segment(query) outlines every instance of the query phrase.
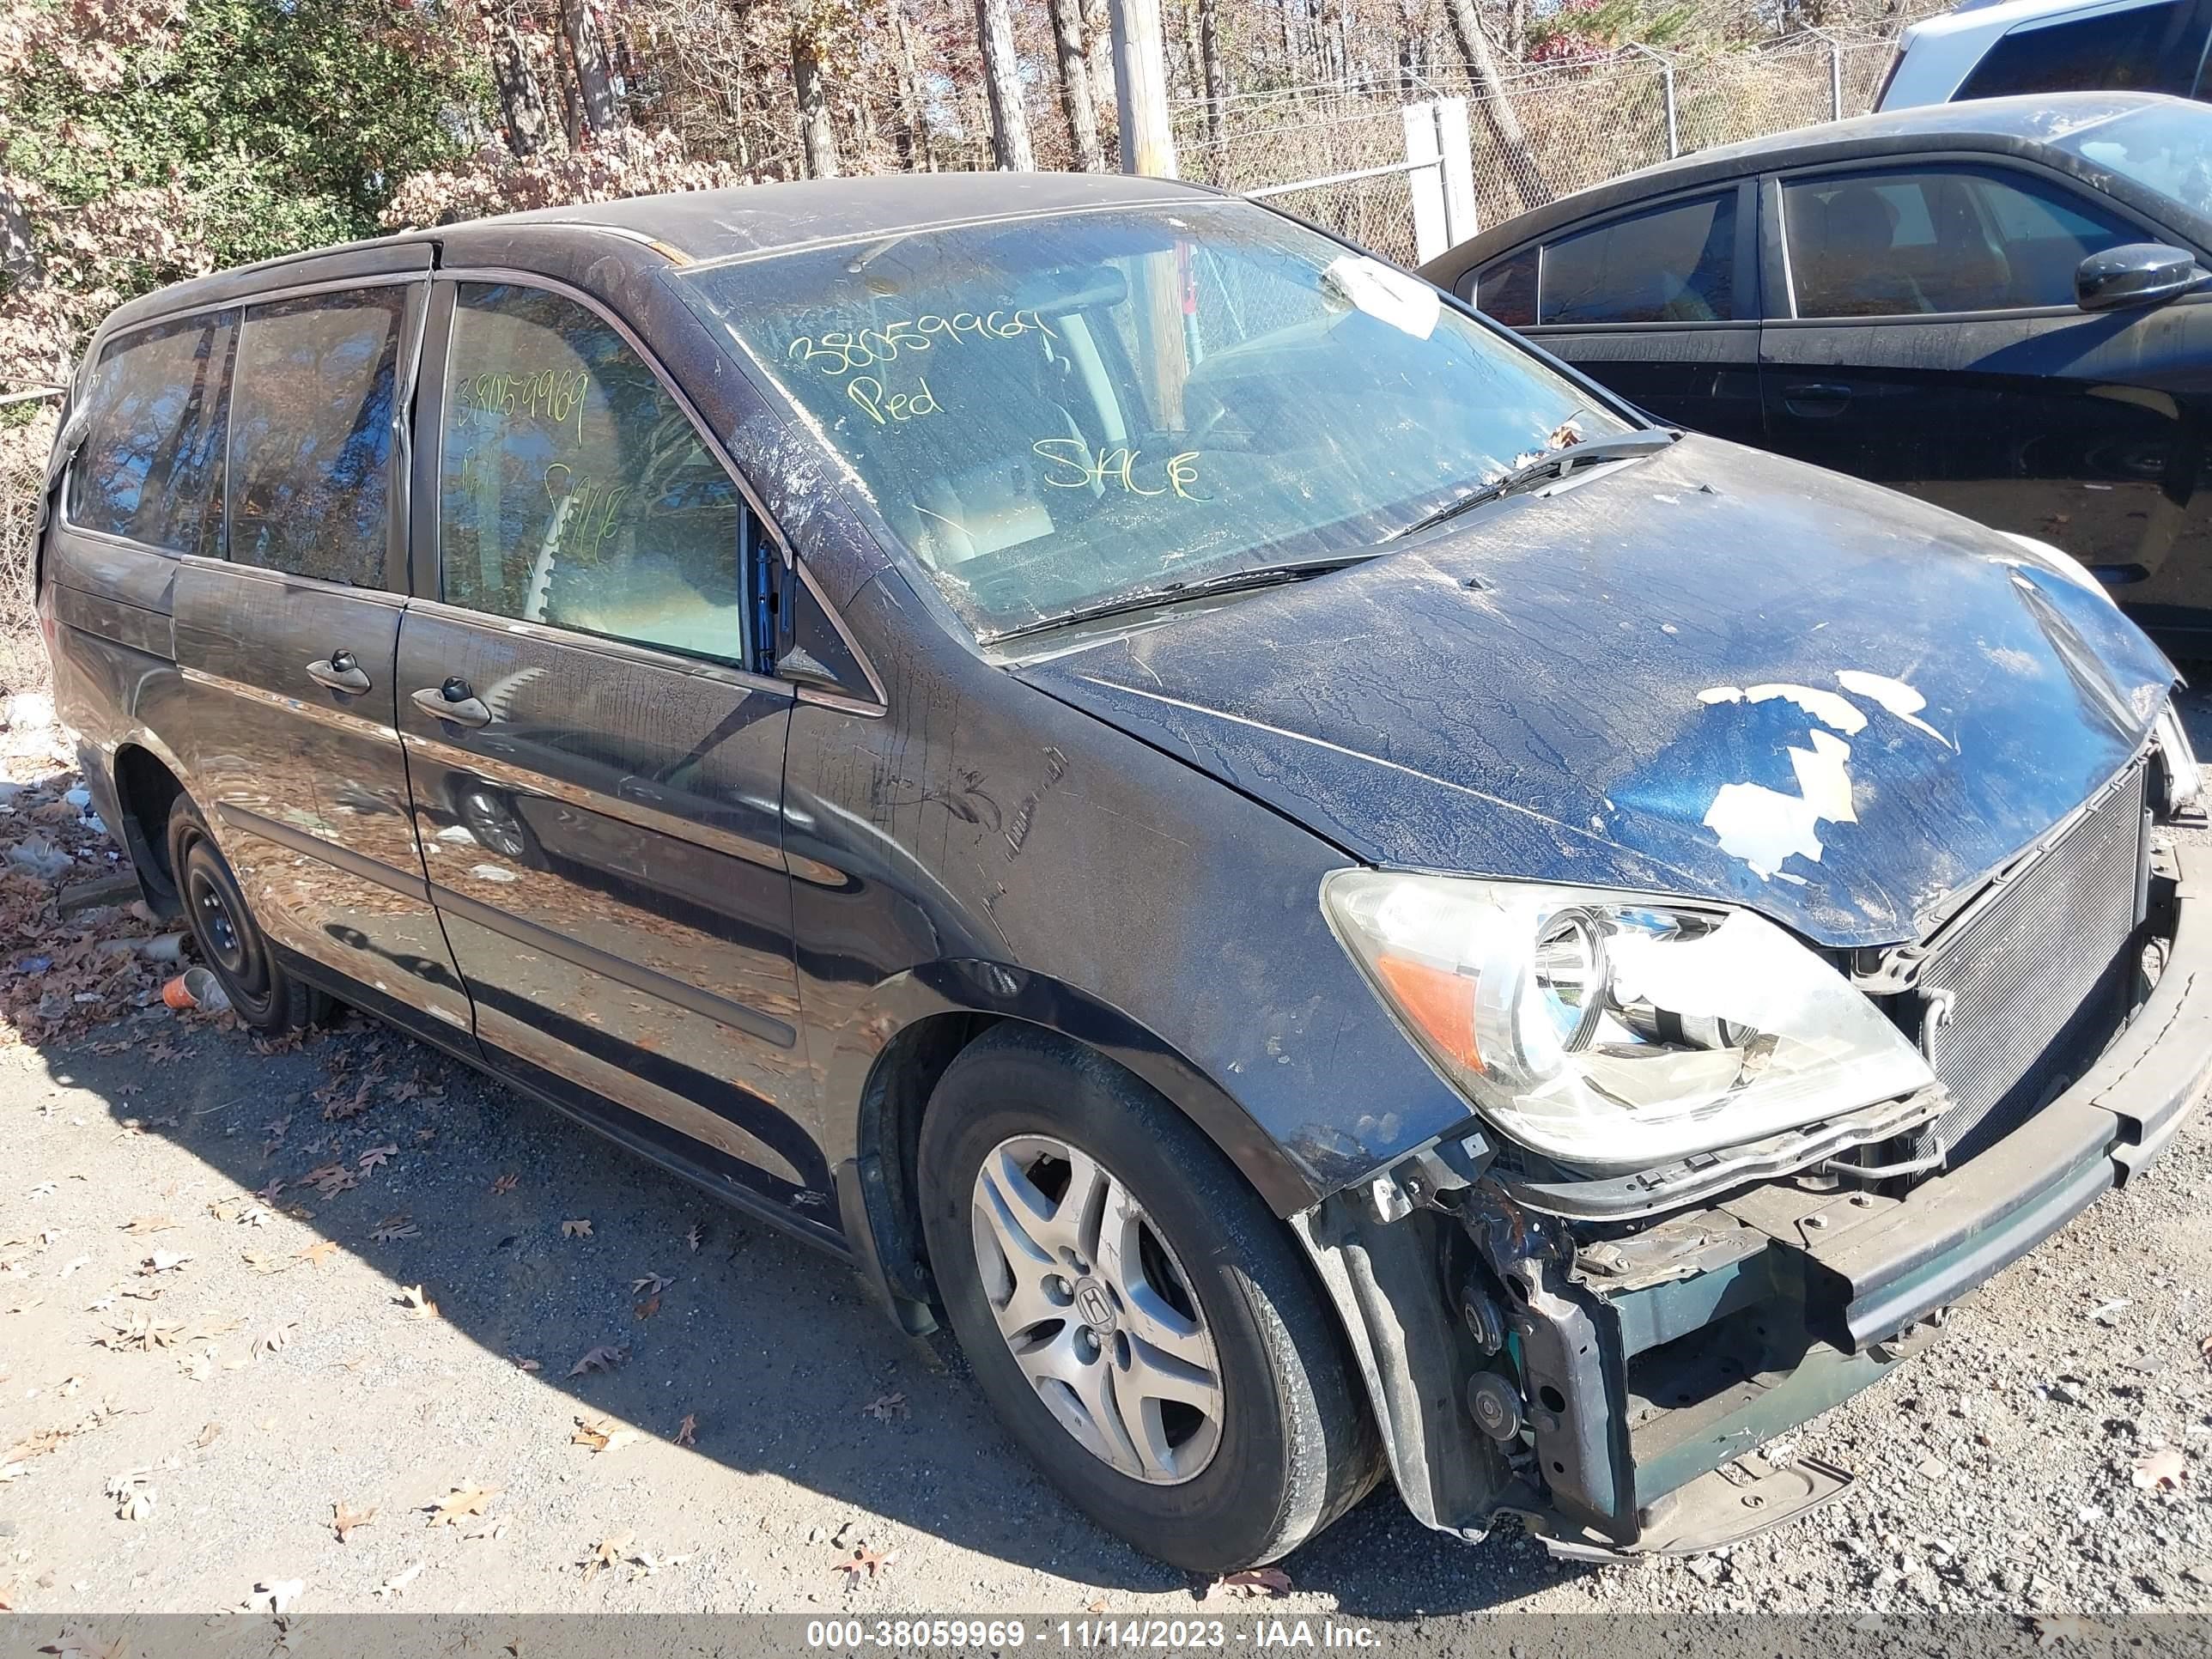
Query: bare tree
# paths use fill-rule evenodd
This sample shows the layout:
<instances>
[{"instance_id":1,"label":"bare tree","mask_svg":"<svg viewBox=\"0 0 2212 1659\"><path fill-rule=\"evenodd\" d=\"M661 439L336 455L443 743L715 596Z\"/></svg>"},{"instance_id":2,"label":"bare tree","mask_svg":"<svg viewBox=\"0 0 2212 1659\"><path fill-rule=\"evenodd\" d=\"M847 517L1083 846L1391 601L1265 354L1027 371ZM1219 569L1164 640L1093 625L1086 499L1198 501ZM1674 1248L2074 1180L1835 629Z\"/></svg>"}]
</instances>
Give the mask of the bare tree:
<instances>
[{"instance_id":1,"label":"bare tree","mask_svg":"<svg viewBox=\"0 0 2212 1659\"><path fill-rule=\"evenodd\" d=\"M898 97L902 127L899 142L902 157L908 171L936 171L937 164L935 150L924 106L923 95L903 0L890 0L890 11L896 52Z\"/></svg>"},{"instance_id":2,"label":"bare tree","mask_svg":"<svg viewBox=\"0 0 2212 1659\"><path fill-rule=\"evenodd\" d=\"M1476 91L1476 104L1494 142L1525 210L1553 200L1553 192L1535 160L1506 93L1496 60L1472 0L1445 0L1445 9Z\"/></svg>"},{"instance_id":3,"label":"bare tree","mask_svg":"<svg viewBox=\"0 0 2212 1659\"><path fill-rule=\"evenodd\" d=\"M1073 166L1079 171L1102 171L1104 164L1084 40L1080 0L1049 0L1049 17L1060 74L1063 107L1069 129Z\"/></svg>"},{"instance_id":4,"label":"bare tree","mask_svg":"<svg viewBox=\"0 0 2212 1659\"><path fill-rule=\"evenodd\" d=\"M1019 71L1008 0L976 0L978 33L981 48L984 86L989 106L994 165L1000 170L1034 171L1035 159L1022 96Z\"/></svg>"},{"instance_id":5,"label":"bare tree","mask_svg":"<svg viewBox=\"0 0 2212 1659\"><path fill-rule=\"evenodd\" d=\"M586 127L592 133L610 131L621 121L604 32L591 0L561 0L562 21L574 68Z\"/></svg>"},{"instance_id":6,"label":"bare tree","mask_svg":"<svg viewBox=\"0 0 2212 1659\"><path fill-rule=\"evenodd\" d=\"M1225 142L1225 104L1229 90L1221 40L1219 0L1196 0L1198 41L1208 139L1218 146Z\"/></svg>"},{"instance_id":7,"label":"bare tree","mask_svg":"<svg viewBox=\"0 0 2212 1659\"><path fill-rule=\"evenodd\" d=\"M540 152L548 138L548 116L538 78L509 16L487 16L489 63L509 150L516 158L526 159Z\"/></svg>"},{"instance_id":8,"label":"bare tree","mask_svg":"<svg viewBox=\"0 0 2212 1659\"><path fill-rule=\"evenodd\" d=\"M1116 111L1117 96L1114 65L1110 0L1084 0L1084 27L1087 40L1087 51L1095 116L1102 124ZM1102 137L1102 153L1106 147ZM1116 137L1118 149L1118 116Z\"/></svg>"},{"instance_id":9,"label":"bare tree","mask_svg":"<svg viewBox=\"0 0 2212 1659\"><path fill-rule=\"evenodd\" d=\"M792 70L807 174L814 178L836 178L841 172L836 136L829 106L817 36L806 27L794 29L792 38Z\"/></svg>"},{"instance_id":10,"label":"bare tree","mask_svg":"<svg viewBox=\"0 0 2212 1659\"><path fill-rule=\"evenodd\" d=\"M27 213L21 200L4 176L0 174L0 294L29 289L40 282L44 272Z\"/></svg>"}]
</instances>

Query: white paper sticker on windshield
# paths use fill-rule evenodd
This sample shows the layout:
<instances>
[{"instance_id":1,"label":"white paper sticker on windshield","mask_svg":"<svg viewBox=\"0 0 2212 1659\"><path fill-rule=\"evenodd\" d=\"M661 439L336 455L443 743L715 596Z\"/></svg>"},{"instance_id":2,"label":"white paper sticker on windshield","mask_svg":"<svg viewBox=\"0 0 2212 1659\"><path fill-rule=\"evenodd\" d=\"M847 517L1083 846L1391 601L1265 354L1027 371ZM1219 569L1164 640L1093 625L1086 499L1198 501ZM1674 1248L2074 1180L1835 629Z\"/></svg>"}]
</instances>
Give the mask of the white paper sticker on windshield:
<instances>
[{"instance_id":1,"label":"white paper sticker on windshield","mask_svg":"<svg viewBox=\"0 0 2212 1659\"><path fill-rule=\"evenodd\" d=\"M1363 256L1347 255L1333 261L1321 274L1324 293L1341 299L1346 303L1419 340L1431 337L1441 312L1441 297L1433 288L1414 277Z\"/></svg>"}]
</instances>

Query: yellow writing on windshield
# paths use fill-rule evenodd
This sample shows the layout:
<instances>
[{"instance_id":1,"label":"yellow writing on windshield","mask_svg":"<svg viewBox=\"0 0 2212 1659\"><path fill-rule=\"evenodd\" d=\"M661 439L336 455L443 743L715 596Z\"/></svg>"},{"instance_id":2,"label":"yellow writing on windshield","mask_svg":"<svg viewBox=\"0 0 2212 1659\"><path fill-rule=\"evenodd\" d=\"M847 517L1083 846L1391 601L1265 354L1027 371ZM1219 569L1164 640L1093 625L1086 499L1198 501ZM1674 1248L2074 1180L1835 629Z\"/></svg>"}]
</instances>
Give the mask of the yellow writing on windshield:
<instances>
[{"instance_id":1,"label":"yellow writing on windshield","mask_svg":"<svg viewBox=\"0 0 2212 1659\"><path fill-rule=\"evenodd\" d=\"M883 382L872 376L860 375L848 382L848 397L879 425L908 421L942 411L925 377L916 377L917 392L886 393Z\"/></svg>"},{"instance_id":2,"label":"yellow writing on windshield","mask_svg":"<svg viewBox=\"0 0 2212 1659\"><path fill-rule=\"evenodd\" d=\"M1087 441L1074 437L1038 440L1032 445L1033 452L1059 471L1047 473L1042 480L1047 486L1065 489L1096 489L1109 483L1139 495L1153 496L1171 493L1180 499L1204 502L1213 498L1192 493L1191 486L1198 483L1198 452L1182 452L1161 463L1160 483L1149 489L1139 481L1137 468L1142 452L1124 447L1100 447L1094 450Z\"/></svg>"},{"instance_id":3,"label":"yellow writing on windshield","mask_svg":"<svg viewBox=\"0 0 2212 1659\"><path fill-rule=\"evenodd\" d=\"M950 343L1012 340L1034 331L1053 339L1057 333L1033 310L998 310L983 313L929 313L878 326L798 337L786 350L787 360L812 366L832 377L897 361L902 353L929 350L938 341Z\"/></svg>"}]
</instances>

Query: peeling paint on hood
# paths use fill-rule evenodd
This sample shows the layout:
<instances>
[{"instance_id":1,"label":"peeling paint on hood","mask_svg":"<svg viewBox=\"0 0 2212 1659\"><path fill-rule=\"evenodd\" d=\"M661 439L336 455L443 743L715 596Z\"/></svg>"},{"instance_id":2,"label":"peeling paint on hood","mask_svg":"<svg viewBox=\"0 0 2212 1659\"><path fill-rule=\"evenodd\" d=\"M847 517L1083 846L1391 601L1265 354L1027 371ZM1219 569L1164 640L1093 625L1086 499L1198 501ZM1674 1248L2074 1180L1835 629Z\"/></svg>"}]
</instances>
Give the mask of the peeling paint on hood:
<instances>
[{"instance_id":1,"label":"peeling paint on hood","mask_svg":"<svg viewBox=\"0 0 2212 1659\"><path fill-rule=\"evenodd\" d=\"M1158 618L1017 666L1020 677L1265 801L1359 858L1380 865L1620 887L1741 902L1829 946L1884 944L1918 935L1932 915L2061 819L2137 751L2172 685L2172 665L2109 602L1990 530L1902 495L1738 447L1692 436L1658 456L1558 495L1511 497L1430 538L1332 575Z\"/></svg>"}]
</instances>

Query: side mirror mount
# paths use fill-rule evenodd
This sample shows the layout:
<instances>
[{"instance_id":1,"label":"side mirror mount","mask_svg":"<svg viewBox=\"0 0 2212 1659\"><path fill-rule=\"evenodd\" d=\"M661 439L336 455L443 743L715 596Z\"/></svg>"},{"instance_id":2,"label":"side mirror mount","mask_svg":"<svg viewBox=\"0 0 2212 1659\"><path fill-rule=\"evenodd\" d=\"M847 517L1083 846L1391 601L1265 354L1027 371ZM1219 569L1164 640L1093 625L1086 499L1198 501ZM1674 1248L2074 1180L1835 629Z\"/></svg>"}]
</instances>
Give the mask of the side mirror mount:
<instances>
[{"instance_id":1,"label":"side mirror mount","mask_svg":"<svg viewBox=\"0 0 2212 1659\"><path fill-rule=\"evenodd\" d=\"M2153 306L2166 302L2212 282L2212 273L2198 264L2194 255L2180 248L2157 243L2134 243L2112 247L2085 258L2077 269L2075 285L2076 302L2085 312Z\"/></svg>"}]
</instances>

